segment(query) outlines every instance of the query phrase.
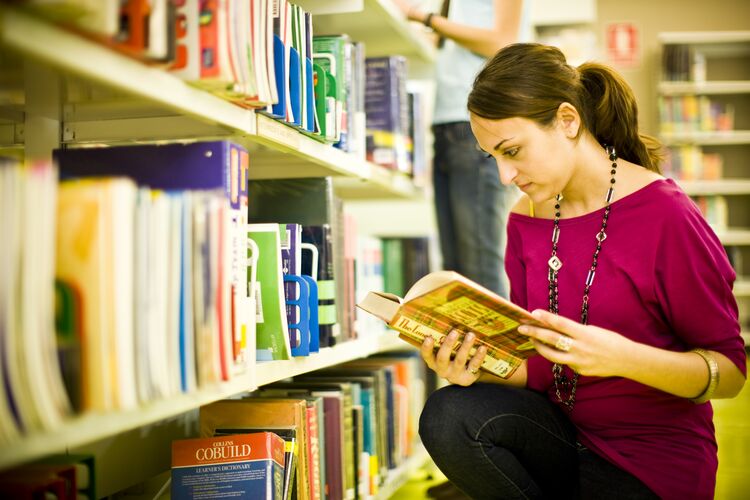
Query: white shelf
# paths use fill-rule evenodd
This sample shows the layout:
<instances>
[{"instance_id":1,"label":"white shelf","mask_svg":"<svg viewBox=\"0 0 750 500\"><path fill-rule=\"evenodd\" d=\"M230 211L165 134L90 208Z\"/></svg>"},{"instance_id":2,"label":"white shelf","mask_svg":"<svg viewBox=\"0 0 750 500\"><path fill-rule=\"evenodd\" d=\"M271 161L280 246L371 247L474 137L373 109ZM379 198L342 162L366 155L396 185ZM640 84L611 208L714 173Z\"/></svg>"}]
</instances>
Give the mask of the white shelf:
<instances>
[{"instance_id":1,"label":"white shelf","mask_svg":"<svg viewBox=\"0 0 750 500\"><path fill-rule=\"evenodd\" d=\"M88 81L98 83L141 99L146 99L165 108L207 123L225 126L245 134L255 134L255 116L253 112L233 105L206 92L192 87L176 77L158 68L147 66L133 59L117 53L106 47L22 12L0 5L0 45L18 51L24 56L34 58L62 71L82 77Z\"/></svg>"},{"instance_id":2,"label":"white shelf","mask_svg":"<svg viewBox=\"0 0 750 500\"><path fill-rule=\"evenodd\" d=\"M394 335L383 334L372 338L346 342L336 347L322 349L320 353L305 358L257 364L254 373L191 393L148 403L133 410L100 414L91 413L73 417L54 431L33 434L24 437L12 444L4 446L0 455L0 469L86 444L179 415L215 401L253 390L262 385L381 352L411 347Z\"/></svg>"},{"instance_id":3,"label":"white shelf","mask_svg":"<svg viewBox=\"0 0 750 500\"><path fill-rule=\"evenodd\" d=\"M684 132L664 133L660 135L663 143L668 146L673 145L685 144L708 145L735 145L750 144L750 131L746 130L735 130L731 131L703 132L700 131L694 132Z\"/></svg>"},{"instance_id":4,"label":"white shelf","mask_svg":"<svg viewBox=\"0 0 750 500\"><path fill-rule=\"evenodd\" d=\"M243 138L242 143L250 142L266 146L253 151L249 173L251 178L290 178L331 176L353 178L352 183L342 189L342 197L366 198L418 198L423 195L408 179L389 174L386 170L304 135L294 128L265 115L241 108L186 83L161 69L151 67L115 52L109 48L20 11L0 5L0 44L62 71L126 95L115 100L65 104L62 143L120 143L137 141L174 140L196 138ZM0 128L0 138L3 144L16 144L23 134L22 125L7 124ZM365 13L379 5L381 9L396 8L391 3L367 2ZM392 15L389 22L396 23Z\"/></svg>"},{"instance_id":5,"label":"white shelf","mask_svg":"<svg viewBox=\"0 0 750 500\"><path fill-rule=\"evenodd\" d=\"M353 41L365 42L367 57L399 54L425 62L429 63L433 62L436 56L436 50L430 41L425 29L416 23L409 22L397 7L392 0L365 0L363 9L357 12L348 12L343 14L313 15L313 35L324 35L348 33ZM304 0L300 5L305 6Z\"/></svg>"},{"instance_id":6,"label":"white shelf","mask_svg":"<svg viewBox=\"0 0 750 500\"><path fill-rule=\"evenodd\" d=\"M338 178L334 180L334 185L337 195L346 200L406 199L415 200L422 199L426 196L424 190L416 186L408 175L372 163L371 168L371 176L367 182L358 179L346 178Z\"/></svg>"},{"instance_id":7,"label":"white shelf","mask_svg":"<svg viewBox=\"0 0 750 500\"><path fill-rule=\"evenodd\" d=\"M746 43L750 44L750 31L687 31L683 32L663 32L658 34L658 39L661 44L686 44L691 45L714 44L737 44Z\"/></svg>"},{"instance_id":8,"label":"white shelf","mask_svg":"<svg viewBox=\"0 0 750 500\"><path fill-rule=\"evenodd\" d=\"M259 387L287 378L365 357L376 353L405 348L409 348L408 344L398 338L394 332L385 332L373 337L346 342L331 348L321 348L319 353L312 354L308 357L301 357L290 360L258 363L256 373L256 381Z\"/></svg>"},{"instance_id":9,"label":"white shelf","mask_svg":"<svg viewBox=\"0 0 750 500\"><path fill-rule=\"evenodd\" d=\"M677 180L678 184L688 195L693 196L724 195L750 195L750 179L723 179L719 180L703 180L691 181Z\"/></svg>"},{"instance_id":10,"label":"white shelf","mask_svg":"<svg viewBox=\"0 0 750 500\"><path fill-rule=\"evenodd\" d=\"M253 179L276 178L288 178L334 176L352 177L366 180L370 178L371 165L325 143L320 142L301 133L297 129L263 114L257 114L257 134L246 138L267 147L252 152L249 175Z\"/></svg>"},{"instance_id":11,"label":"white shelf","mask_svg":"<svg viewBox=\"0 0 750 500\"><path fill-rule=\"evenodd\" d=\"M73 417L56 431L33 434L24 437L11 445L7 445L0 454L0 469L54 453L63 452L69 448L79 446L157 422L196 409L203 405L253 389L250 375L194 392L148 403L130 411L108 413L104 414L91 413Z\"/></svg>"},{"instance_id":12,"label":"white shelf","mask_svg":"<svg viewBox=\"0 0 750 500\"><path fill-rule=\"evenodd\" d=\"M346 200L359 199L419 199L424 197L423 191L414 185L410 178L403 174L355 157L329 145L308 137L292 127L262 114L257 114L257 135L246 137L249 141L267 146L252 151L249 175L252 179L334 176L337 195Z\"/></svg>"},{"instance_id":13,"label":"white shelf","mask_svg":"<svg viewBox=\"0 0 750 500\"><path fill-rule=\"evenodd\" d=\"M700 95L739 94L750 93L750 81L737 80L739 81L711 81L701 82L679 81L663 81L659 83L658 88L659 93L666 96L681 95L689 94Z\"/></svg>"},{"instance_id":14,"label":"white shelf","mask_svg":"<svg viewBox=\"0 0 750 500\"><path fill-rule=\"evenodd\" d=\"M736 297L750 297L750 278L746 278L738 277L734 284L733 292Z\"/></svg>"},{"instance_id":15,"label":"white shelf","mask_svg":"<svg viewBox=\"0 0 750 500\"><path fill-rule=\"evenodd\" d=\"M716 231L716 233L723 245L732 246L746 246L750 245L750 229L728 229Z\"/></svg>"}]
</instances>

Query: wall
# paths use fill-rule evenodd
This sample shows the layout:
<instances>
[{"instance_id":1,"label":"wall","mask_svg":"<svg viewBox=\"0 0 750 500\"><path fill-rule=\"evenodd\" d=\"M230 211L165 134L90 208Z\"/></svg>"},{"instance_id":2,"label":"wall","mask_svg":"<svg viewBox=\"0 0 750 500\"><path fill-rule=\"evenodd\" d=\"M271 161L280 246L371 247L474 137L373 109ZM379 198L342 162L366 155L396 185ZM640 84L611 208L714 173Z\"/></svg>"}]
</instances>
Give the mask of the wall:
<instances>
[{"instance_id":1,"label":"wall","mask_svg":"<svg viewBox=\"0 0 750 500\"><path fill-rule=\"evenodd\" d=\"M660 76L660 54L657 36L659 32L668 31L743 30L750 30L750 0L714 0L710 2L703 0L597 0L597 34L602 50L602 58L607 63L605 39L606 27L611 23L628 22L633 23L638 30L641 50L639 63L631 69L617 67L633 88L640 107L639 118L642 131L655 136L658 131L658 114L656 100L656 86Z\"/></svg>"}]
</instances>

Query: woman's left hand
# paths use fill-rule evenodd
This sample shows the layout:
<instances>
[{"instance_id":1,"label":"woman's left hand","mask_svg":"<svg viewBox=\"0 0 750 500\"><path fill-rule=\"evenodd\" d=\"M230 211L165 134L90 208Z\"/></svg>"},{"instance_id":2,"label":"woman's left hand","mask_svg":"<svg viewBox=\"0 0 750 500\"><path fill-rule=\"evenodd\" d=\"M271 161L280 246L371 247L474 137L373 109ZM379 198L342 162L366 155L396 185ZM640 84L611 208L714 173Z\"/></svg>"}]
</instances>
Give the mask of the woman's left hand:
<instances>
[{"instance_id":1,"label":"woman's left hand","mask_svg":"<svg viewBox=\"0 0 750 500\"><path fill-rule=\"evenodd\" d=\"M427 14L419 8L413 4L406 0L394 0L395 5L401 10L408 20L412 21L423 22Z\"/></svg>"},{"instance_id":2,"label":"woman's left hand","mask_svg":"<svg viewBox=\"0 0 750 500\"><path fill-rule=\"evenodd\" d=\"M528 336L532 339L538 353L550 361L568 366L582 375L595 376L616 376L624 371L619 368L630 359L627 355L634 343L625 337L613 331L589 325L585 325L543 310L536 310L531 314L545 326L521 325L518 332Z\"/></svg>"}]
</instances>

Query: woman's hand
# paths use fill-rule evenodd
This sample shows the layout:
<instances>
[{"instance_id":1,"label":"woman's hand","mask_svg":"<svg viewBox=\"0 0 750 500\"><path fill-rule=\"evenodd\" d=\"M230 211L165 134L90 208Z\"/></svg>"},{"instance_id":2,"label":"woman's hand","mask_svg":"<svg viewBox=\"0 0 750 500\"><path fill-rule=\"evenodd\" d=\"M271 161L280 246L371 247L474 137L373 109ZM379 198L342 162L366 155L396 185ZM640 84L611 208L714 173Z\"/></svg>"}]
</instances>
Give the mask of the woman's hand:
<instances>
[{"instance_id":1,"label":"woman's hand","mask_svg":"<svg viewBox=\"0 0 750 500\"><path fill-rule=\"evenodd\" d=\"M623 364L628 363L628 355L635 343L618 333L591 325L585 325L543 310L536 310L531 314L548 328L523 324L519 329L519 332L532 338L537 352L550 361L568 366L582 375L595 376L618 376L624 373Z\"/></svg>"},{"instance_id":2,"label":"woman's hand","mask_svg":"<svg viewBox=\"0 0 750 500\"><path fill-rule=\"evenodd\" d=\"M399 9L401 10L408 20L423 23L425 19L427 14L418 7L414 5L407 0L394 0L394 2Z\"/></svg>"},{"instance_id":3,"label":"woman's hand","mask_svg":"<svg viewBox=\"0 0 750 500\"><path fill-rule=\"evenodd\" d=\"M433 370L440 376L454 384L468 386L479 380L480 375L479 369L487 352L486 346L480 346L470 358L470 352L475 342L475 335L471 332L466 333L462 340L460 331L454 330L448 334L438 350L434 353L434 341L432 337L427 337L421 347L421 355L429 368ZM457 341L461 341L460 346L457 351L455 357L451 359L451 348Z\"/></svg>"}]
</instances>

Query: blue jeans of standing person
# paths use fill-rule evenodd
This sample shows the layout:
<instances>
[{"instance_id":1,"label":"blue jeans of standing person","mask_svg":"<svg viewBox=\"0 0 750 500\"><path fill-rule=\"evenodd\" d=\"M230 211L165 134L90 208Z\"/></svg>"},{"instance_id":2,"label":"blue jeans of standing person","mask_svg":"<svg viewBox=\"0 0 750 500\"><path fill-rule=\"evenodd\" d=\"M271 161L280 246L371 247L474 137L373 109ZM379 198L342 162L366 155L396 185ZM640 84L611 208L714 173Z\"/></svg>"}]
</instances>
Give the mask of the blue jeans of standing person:
<instances>
[{"instance_id":1,"label":"blue jeans of standing person","mask_svg":"<svg viewBox=\"0 0 750 500\"><path fill-rule=\"evenodd\" d=\"M505 207L508 189L501 184L496 161L479 150L468 121L433 125L434 141L434 156L433 179L437 222L444 269L456 271L487 288L507 297L503 265L505 225Z\"/></svg>"},{"instance_id":2,"label":"blue jeans of standing person","mask_svg":"<svg viewBox=\"0 0 750 500\"><path fill-rule=\"evenodd\" d=\"M438 467L458 488L474 499L512 499L573 498L619 500L654 499L659 498L638 479L577 443L575 428L566 415L543 395L529 390L487 383L476 383L468 387L452 385L432 392L421 415L419 432L423 443Z\"/></svg>"}]
</instances>

